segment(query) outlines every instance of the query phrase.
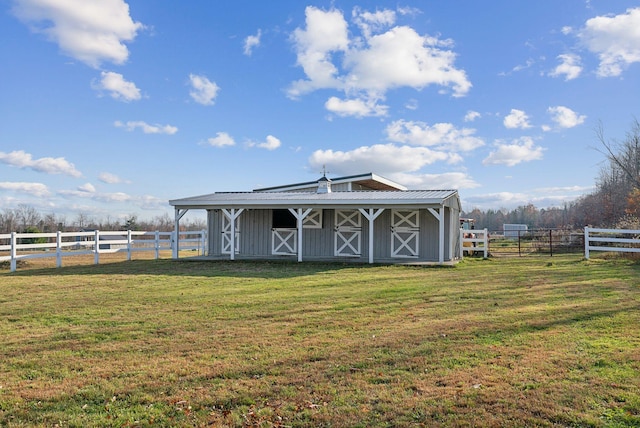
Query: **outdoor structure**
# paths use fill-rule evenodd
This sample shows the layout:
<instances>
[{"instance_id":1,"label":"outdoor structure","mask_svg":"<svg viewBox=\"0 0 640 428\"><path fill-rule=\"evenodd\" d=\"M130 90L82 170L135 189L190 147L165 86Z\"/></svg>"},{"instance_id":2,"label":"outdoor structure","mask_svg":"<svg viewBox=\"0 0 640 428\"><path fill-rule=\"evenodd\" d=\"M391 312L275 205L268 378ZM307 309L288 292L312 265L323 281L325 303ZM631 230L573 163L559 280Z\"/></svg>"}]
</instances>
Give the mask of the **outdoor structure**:
<instances>
[{"instance_id":1,"label":"outdoor structure","mask_svg":"<svg viewBox=\"0 0 640 428\"><path fill-rule=\"evenodd\" d=\"M325 175L317 181L258 189L248 192L222 192L168 201L175 209L175 230L179 230L179 221L188 210L206 210L208 231L208 258L257 259L326 260L380 263L433 262L441 264L455 260L459 253L459 215L461 207L457 190L407 190L404 186L372 173L329 179ZM174 250L173 257L178 258L178 252Z\"/></svg>"}]
</instances>

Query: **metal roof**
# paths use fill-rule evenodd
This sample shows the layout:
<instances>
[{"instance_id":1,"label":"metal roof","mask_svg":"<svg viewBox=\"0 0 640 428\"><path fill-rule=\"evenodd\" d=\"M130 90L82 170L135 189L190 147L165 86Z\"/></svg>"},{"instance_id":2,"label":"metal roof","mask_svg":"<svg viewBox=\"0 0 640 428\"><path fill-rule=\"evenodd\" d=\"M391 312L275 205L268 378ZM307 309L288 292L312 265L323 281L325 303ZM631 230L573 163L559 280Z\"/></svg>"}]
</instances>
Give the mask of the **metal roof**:
<instances>
[{"instance_id":1,"label":"metal roof","mask_svg":"<svg viewBox=\"0 0 640 428\"><path fill-rule=\"evenodd\" d=\"M370 172L370 173L349 176L339 177L328 179L334 184L346 183L350 182L363 185L375 190L407 190L407 188L400 184L386 178ZM318 180L312 181L263 188L255 189L253 191L288 191L317 186Z\"/></svg>"},{"instance_id":2,"label":"metal roof","mask_svg":"<svg viewBox=\"0 0 640 428\"><path fill-rule=\"evenodd\" d=\"M411 206L439 206L451 198L455 198L459 206L457 190L411 190L379 191L348 191L344 192L336 191L324 194L304 192L222 192L179 199L169 201L170 205L180 208L256 208L305 207L356 207Z\"/></svg>"}]
</instances>

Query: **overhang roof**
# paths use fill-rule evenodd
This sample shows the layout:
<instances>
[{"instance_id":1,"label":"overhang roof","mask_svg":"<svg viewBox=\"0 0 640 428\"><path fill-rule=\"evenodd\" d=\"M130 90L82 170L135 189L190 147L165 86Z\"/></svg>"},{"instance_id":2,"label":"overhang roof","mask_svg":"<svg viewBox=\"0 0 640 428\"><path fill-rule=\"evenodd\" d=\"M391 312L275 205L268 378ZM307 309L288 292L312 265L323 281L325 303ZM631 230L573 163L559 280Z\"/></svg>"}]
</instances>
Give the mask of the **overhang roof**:
<instances>
[{"instance_id":1,"label":"overhang roof","mask_svg":"<svg viewBox=\"0 0 640 428\"><path fill-rule=\"evenodd\" d=\"M405 186L373 173L362 174L342 177L331 178L330 180L333 185L351 182L352 183L361 185L374 190L408 190ZM255 192L275 192L292 191L317 186L318 180L313 181L277 186L264 188L254 189Z\"/></svg>"},{"instance_id":2,"label":"overhang roof","mask_svg":"<svg viewBox=\"0 0 640 428\"><path fill-rule=\"evenodd\" d=\"M404 207L439 207L453 198L455 206L459 208L459 199L457 190L426 190L386 191L362 191L334 192L322 194L306 192L222 192L172 200L168 202L174 207L184 209L249 208L300 208L315 207L319 208Z\"/></svg>"}]
</instances>

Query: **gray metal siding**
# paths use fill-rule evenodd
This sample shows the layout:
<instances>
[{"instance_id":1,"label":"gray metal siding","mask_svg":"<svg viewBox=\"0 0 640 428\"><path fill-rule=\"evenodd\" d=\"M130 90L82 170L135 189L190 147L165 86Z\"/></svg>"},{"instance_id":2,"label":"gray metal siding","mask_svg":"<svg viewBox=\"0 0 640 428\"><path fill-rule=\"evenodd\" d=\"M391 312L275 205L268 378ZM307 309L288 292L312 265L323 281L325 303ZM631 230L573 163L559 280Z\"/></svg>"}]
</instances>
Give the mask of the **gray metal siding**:
<instances>
[{"instance_id":1,"label":"gray metal siding","mask_svg":"<svg viewBox=\"0 0 640 428\"><path fill-rule=\"evenodd\" d=\"M419 240L419 256L415 258L391 258L391 209L386 209L374 222L374 261L439 261L439 228L437 220L427 209L419 210L420 233ZM239 218L239 227L240 233L239 244L240 250L238 254L255 257L272 258L272 209L251 209L243 211ZM303 258L334 258L335 229L334 231L335 213L333 209L323 209L322 229L307 228L303 229ZM219 210L208 210L209 236L209 255L222 256L222 219L223 213ZM456 242L451 239L457 240L457 231L458 213L456 209L445 208L445 261L453 259ZM367 261L369 252L369 227L368 220L362 216L361 253L360 257L336 257L335 260L352 260Z\"/></svg>"}]
</instances>

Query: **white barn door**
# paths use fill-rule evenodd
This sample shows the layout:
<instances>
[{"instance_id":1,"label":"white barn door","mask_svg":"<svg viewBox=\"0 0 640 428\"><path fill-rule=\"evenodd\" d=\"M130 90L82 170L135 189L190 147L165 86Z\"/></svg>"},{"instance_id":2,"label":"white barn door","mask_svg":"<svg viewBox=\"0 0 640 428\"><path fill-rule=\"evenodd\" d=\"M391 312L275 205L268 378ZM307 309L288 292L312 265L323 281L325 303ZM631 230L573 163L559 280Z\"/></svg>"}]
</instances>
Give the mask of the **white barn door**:
<instances>
[{"instance_id":1,"label":"white barn door","mask_svg":"<svg viewBox=\"0 0 640 428\"><path fill-rule=\"evenodd\" d=\"M231 254L231 222L226 215L222 215L222 254ZM235 253L238 254L239 252L239 240L240 232L238 219L236 217L235 224Z\"/></svg>"},{"instance_id":2,"label":"white barn door","mask_svg":"<svg viewBox=\"0 0 640 428\"><path fill-rule=\"evenodd\" d=\"M362 219L361 213L357 210L335 210L335 237L334 254L337 256L361 256Z\"/></svg>"},{"instance_id":3,"label":"white barn door","mask_svg":"<svg viewBox=\"0 0 640 428\"><path fill-rule=\"evenodd\" d=\"M396 258L409 257L418 257L419 253L419 210L392 210L392 221L391 226L392 230L391 243L391 256Z\"/></svg>"},{"instance_id":4,"label":"white barn door","mask_svg":"<svg viewBox=\"0 0 640 428\"><path fill-rule=\"evenodd\" d=\"M274 228L272 231L272 255L295 255L297 252L297 230L289 228Z\"/></svg>"}]
</instances>

